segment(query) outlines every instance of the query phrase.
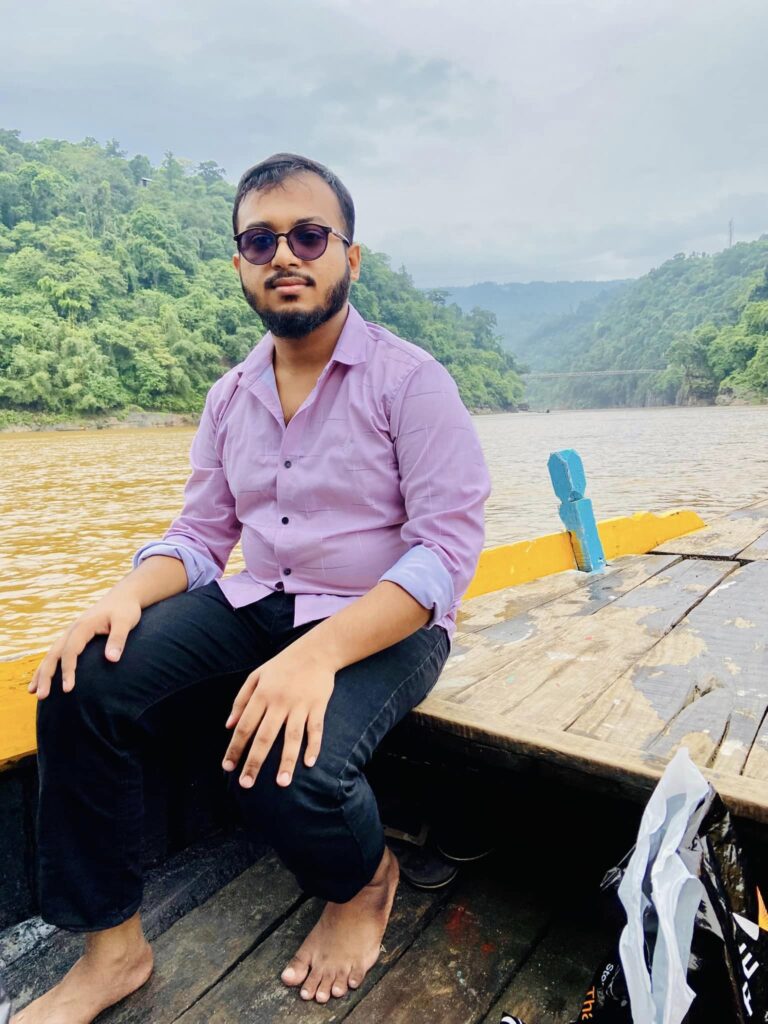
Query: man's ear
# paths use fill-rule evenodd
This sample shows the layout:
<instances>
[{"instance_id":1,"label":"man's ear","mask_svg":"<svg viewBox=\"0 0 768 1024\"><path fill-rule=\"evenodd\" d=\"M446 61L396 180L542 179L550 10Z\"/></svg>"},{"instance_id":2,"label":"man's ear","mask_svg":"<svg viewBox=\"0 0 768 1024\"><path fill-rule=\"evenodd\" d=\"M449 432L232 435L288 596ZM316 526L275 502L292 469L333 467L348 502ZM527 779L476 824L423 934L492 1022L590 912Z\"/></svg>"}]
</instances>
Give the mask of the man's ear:
<instances>
[{"instance_id":1,"label":"man's ear","mask_svg":"<svg viewBox=\"0 0 768 1024\"><path fill-rule=\"evenodd\" d=\"M355 243L348 248L348 257L350 269L350 274L351 280L355 281L359 280L362 257L361 247L359 243Z\"/></svg>"},{"instance_id":2,"label":"man's ear","mask_svg":"<svg viewBox=\"0 0 768 1024\"><path fill-rule=\"evenodd\" d=\"M240 264L240 254L236 252L233 255L232 260L235 270L239 272Z\"/></svg>"}]
</instances>

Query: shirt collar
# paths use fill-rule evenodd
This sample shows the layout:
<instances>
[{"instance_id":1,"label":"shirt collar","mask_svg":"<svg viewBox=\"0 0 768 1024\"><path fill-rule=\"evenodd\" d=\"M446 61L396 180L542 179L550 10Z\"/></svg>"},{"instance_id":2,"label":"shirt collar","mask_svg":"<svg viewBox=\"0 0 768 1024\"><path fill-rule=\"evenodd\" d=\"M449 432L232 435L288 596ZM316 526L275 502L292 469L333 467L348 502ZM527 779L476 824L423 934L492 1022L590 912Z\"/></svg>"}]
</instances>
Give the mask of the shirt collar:
<instances>
[{"instance_id":1,"label":"shirt collar","mask_svg":"<svg viewBox=\"0 0 768 1024\"><path fill-rule=\"evenodd\" d=\"M329 361L352 365L367 361L367 349L369 338L366 322L355 308L349 302L347 318ZM267 332L244 360L242 378L244 385L262 376L271 369L275 345L272 332Z\"/></svg>"}]
</instances>

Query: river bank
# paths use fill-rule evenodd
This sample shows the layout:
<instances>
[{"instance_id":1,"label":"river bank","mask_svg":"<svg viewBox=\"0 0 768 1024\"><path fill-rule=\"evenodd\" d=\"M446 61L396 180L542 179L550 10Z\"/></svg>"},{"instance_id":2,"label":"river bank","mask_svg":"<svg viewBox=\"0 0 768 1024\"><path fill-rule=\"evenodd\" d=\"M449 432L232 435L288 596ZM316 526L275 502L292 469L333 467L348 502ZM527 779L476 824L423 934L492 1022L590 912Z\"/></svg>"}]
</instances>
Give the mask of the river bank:
<instances>
[{"instance_id":1,"label":"river bank","mask_svg":"<svg viewBox=\"0 0 768 1024\"><path fill-rule=\"evenodd\" d=\"M172 413L134 410L121 415L81 418L58 418L51 416L36 415L22 416L18 421L4 422L0 419L0 433L43 432L78 432L92 430L134 429L163 427L196 426L201 418L199 413ZM492 415L504 412L528 411L527 409L507 410L488 408L470 409L473 415Z\"/></svg>"},{"instance_id":2,"label":"river bank","mask_svg":"<svg viewBox=\"0 0 768 1024\"><path fill-rule=\"evenodd\" d=\"M53 416L31 415L12 422L0 422L0 433L41 432L75 432L93 430L135 429L164 427L195 426L199 423L200 413L171 413L134 410L120 415L84 418L58 418Z\"/></svg>"},{"instance_id":3,"label":"river bank","mask_svg":"<svg viewBox=\"0 0 768 1024\"><path fill-rule=\"evenodd\" d=\"M180 413L140 410L136 409L109 416L71 418L40 414L13 413L14 421L3 420L4 411L0 410L0 433L45 432L79 432L93 430L110 430L192 426L197 426L201 415L197 413ZM700 402L681 405L653 406L614 406L581 409L530 407L525 404L516 409L503 409L483 407L469 409L473 416L493 416L502 413L526 413L536 415L548 413L580 413L601 412L606 413L642 411L661 409L708 408L723 407L768 407L768 401L751 401L734 399L727 401L718 399L714 402Z\"/></svg>"}]
</instances>

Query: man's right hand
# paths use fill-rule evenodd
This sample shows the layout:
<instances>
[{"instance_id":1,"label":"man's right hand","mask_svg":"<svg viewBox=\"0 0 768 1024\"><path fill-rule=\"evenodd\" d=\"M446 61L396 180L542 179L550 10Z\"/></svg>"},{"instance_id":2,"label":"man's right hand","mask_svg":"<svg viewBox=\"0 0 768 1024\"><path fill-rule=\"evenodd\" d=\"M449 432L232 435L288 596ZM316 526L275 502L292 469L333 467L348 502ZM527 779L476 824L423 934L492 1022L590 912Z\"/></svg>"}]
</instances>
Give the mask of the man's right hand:
<instances>
[{"instance_id":1,"label":"man's right hand","mask_svg":"<svg viewBox=\"0 0 768 1024\"><path fill-rule=\"evenodd\" d=\"M142 605L136 596L117 588L108 593L91 608L85 611L52 646L35 672L28 688L29 693L37 693L39 700L45 699L50 693L52 678L60 659L62 668L62 687L64 692L70 692L75 686L75 670L78 657L90 640L96 635L108 635L104 655L112 662L119 661L129 633L138 623L142 614Z\"/></svg>"}]
</instances>

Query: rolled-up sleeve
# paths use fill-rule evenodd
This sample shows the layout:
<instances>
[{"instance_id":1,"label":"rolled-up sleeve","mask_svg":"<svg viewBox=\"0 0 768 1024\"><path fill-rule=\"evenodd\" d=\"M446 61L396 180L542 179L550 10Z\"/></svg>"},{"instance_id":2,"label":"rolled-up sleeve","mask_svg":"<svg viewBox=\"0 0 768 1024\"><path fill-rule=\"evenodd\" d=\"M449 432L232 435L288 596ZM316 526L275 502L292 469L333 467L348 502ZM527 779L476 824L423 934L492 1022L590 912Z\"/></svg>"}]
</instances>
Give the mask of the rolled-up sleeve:
<instances>
[{"instance_id":1,"label":"rolled-up sleeve","mask_svg":"<svg viewBox=\"0 0 768 1024\"><path fill-rule=\"evenodd\" d=\"M402 540L410 546L403 556L379 579L398 583L426 608L433 611L428 626L434 625L457 606L472 579L484 542L484 506L491 490L488 469L472 420L460 397L454 380L439 362L429 359L410 372L391 405L390 421L407 519L401 529Z\"/></svg>"},{"instance_id":2,"label":"rolled-up sleeve","mask_svg":"<svg viewBox=\"0 0 768 1024\"><path fill-rule=\"evenodd\" d=\"M208 395L198 428L190 449L191 473L185 485L182 512L171 524L161 540L147 543L133 555L133 568L137 567L144 559L153 555L166 555L179 558L184 564L188 579L188 591L204 585L222 576L232 549L239 539L242 528L235 511L235 500L230 490L215 444L216 430L215 413L217 385L213 386Z\"/></svg>"}]
</instances>

